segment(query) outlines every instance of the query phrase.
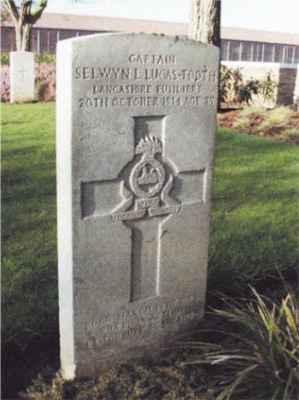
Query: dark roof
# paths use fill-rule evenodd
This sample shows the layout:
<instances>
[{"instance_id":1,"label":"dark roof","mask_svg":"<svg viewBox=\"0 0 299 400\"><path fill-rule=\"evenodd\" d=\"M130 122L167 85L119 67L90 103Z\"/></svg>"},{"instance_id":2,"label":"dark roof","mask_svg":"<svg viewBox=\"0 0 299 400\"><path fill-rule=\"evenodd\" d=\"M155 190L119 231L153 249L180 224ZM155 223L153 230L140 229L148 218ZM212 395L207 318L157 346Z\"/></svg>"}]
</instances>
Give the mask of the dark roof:
<instances>
[{"instance_id":1,"label":"dark roof","mask_svg":"<svg viewBox=\"0 0 299 400\"><path fill-rule=\"evenodd\" d=\"M115 32L134 32L157 33L162 33L172 35L188 35L188 23L179 23L160 21L156 21L136 19L129 19L106 17L74 15L47 13L43 13L42 17L39 19L35 25L36 28L56 29L66 29L82 31ZM299 34L271 32L248 29L227 27L221 29L221 38L226 39L272 43L282 44L299 45ZM4 21L2 26L12 26L12 22Z\"/></svg>"}]
</instances>

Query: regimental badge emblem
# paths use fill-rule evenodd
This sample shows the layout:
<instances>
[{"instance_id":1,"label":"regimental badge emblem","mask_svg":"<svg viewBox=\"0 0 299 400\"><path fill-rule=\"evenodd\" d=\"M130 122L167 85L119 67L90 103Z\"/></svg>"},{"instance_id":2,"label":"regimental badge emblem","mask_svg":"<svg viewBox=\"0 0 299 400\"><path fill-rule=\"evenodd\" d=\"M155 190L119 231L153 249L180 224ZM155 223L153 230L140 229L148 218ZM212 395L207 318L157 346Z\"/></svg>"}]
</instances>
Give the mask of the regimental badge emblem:
<instances>
[{"instance_id":1,"label":"regimental badge emblem","mask_svg":"<svg viewBox=\"0 0 299 400\"><path fill-rule=\"evenodd\" d=\"M173 174L169 172L169 168L167 169L162 160L163 144L158 138L149 135L140 140L135 149L135 157L133 161L128 180L122 182L121 190L124 201L112 214L112 218L115 222L166 215L180 212L181 205L169 195L173 187Z\"/></svg>"}]
</instances>

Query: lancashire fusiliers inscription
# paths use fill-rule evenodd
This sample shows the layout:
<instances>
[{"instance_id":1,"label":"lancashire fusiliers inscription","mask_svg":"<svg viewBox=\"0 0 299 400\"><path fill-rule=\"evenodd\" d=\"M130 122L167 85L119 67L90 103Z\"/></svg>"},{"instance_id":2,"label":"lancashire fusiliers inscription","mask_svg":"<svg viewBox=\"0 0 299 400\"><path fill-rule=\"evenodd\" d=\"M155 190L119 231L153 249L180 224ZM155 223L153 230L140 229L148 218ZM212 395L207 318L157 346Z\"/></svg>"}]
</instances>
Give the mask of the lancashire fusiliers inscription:
<instances>
[{"instance_id":1,"label":"lancashire fusiliers inscription","mask_svg":"<svg viewBox=\"0 0 299 400\"><path fill-rule=\"evenodd\" d=\"M115 35L107 34L61 41L58 48L57 109L57 159L58 225L61 360L63 377L94 376L111 365L136 359L157 352L179 333L187 332L195 327L202 316L205 298L211 186L217 96L218 52L216 48L185 39L154 35L134 34Z\"/></svg>"}]
</instances>

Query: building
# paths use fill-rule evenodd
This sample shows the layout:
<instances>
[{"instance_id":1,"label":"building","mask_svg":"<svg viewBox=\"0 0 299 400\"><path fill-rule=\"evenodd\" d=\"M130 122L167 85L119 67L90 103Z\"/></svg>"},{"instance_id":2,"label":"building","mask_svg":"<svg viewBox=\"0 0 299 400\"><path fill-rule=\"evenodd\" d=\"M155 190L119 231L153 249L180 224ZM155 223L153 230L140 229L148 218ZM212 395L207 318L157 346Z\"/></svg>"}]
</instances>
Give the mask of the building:
<instances>
[{"instance_id":1,"label":"building","mask_svg":"<svg viewBox=\"0 0 299 400\"><path fill-rule=\"evenodd\" d=\"M40 53L48 52L49 53L55 53L57 41L73 37L97 33L122 32L162 33L172 35L187 35L188 29L186 24L155 21L101 17L43 13L41 18L37 21L32 30L32 51ZM12 22L8 21L4 21L1 27L1 51L15 51L15 36Z\"/></svg>"},{"instance_id":2,"label":"building","mask_svg":"<svg viewBox=\"0 0 299 400\"><path fill-rule=\"evenodd\" d=\"M188 24L167 22L91 16L86 16L44 13L34 26L32 32L32 51L40 53L46 52L55 53L57 41L73 37L96 33L119 32L132 32L161 33L173 35L188 35ZM221 31L221 57L223 61L231 61L274 62L293 64L299 63L299 35L294 34L267 32L236 28L228 28L224 27ZM1 51L15 51L15 38L13 24L8 21L4 21L1 27Z\"/></svg>"},{"instance_id":3,"label":"building","mask_svg":"<svg viewBox=\"0 0 299 400\"><path fill-rule=\"evenodd\" d=\"M246 29L234 28L223 28L222 32L221 51L221 60L226 61L263 62L294 64L299 63L299 35L294 34L271 32L258 31Z\"/></svg>"},{"instance_id":4,"label":"building","mask_svg":"<svg viewBox=\"0 0 299 400\"><path fill-rule=\"evenodd\" d=\"M245 29L223 27L221 31L221 60L224 65L241 68L245 78L263 79L270 72L272 77L279 85L276 102L286 104L299 103L299 75L298 71L299 57L299 34L267 32ZM57 41L73 37L97 33L120 32L139 32L175 35L188 35L188 25L183 23L114 18L109 17L87 16L44 13L34 26L32 32L32 51L40 53L46 52L55 54ZM15 35L13 25L10 21L3 21L1 28L1 51L15 51Z\"/></svg>"}]
</instances>

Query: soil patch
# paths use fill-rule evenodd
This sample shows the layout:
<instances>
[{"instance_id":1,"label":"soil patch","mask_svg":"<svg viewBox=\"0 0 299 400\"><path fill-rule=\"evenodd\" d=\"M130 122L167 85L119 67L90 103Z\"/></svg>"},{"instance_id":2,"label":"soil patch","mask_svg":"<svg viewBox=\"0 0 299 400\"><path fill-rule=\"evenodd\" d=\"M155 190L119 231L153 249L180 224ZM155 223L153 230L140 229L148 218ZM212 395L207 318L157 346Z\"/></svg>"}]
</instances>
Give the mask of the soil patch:
<instances>
[{"instance_id":1,"label":"soil patch","mask_svg":"<svg viewBox=\"0 0 299 400\"><path fill-rule=\"evenodd\" d=\"M255 135L267 137L280 141L283 141L291 143L299 144L299 112L295 111L286 123L278 126L263 126L263 122L267 119L271 110L267 110L262 114L253 114L246 116L242 116L242 110L234 110L226 111L224 110L218 114L218 126L220 127L229 128L241 133L245 133L251 135ZM240 126L240 120L244 121L244 127Z\"/></svg>"}]
</instances>

